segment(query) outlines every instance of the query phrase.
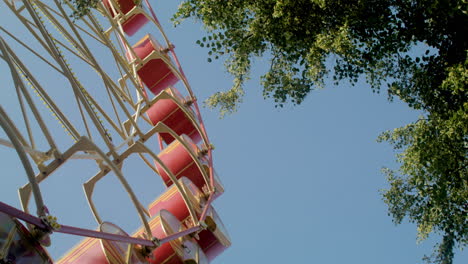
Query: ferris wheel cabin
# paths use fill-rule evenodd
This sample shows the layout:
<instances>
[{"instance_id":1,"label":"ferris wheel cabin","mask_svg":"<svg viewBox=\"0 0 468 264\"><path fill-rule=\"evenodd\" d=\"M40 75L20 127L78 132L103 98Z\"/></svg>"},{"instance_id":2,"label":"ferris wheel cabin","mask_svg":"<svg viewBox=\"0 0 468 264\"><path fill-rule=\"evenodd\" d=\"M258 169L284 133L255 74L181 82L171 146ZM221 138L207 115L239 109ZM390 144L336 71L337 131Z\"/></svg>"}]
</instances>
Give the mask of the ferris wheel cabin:
<instances>
[{"instance_id":1,"label":"ferris wheel cabin","mask_svg":"<svg viewBox=\"0 0 468 264\"><path fill-rule=\"evenodd\" d=\"M133 50L135 54L142 62L137 68L137 74L143 82L153 94L157 95L163 90L170 86L172 86L177 83L179 79L174 73L175 69L172 65L171 60L167 53L169 51L163 48L149 33L133 46ZM132 54L127 52L127 58L132 61Z\"/></svg>"},{"instance_id":2,"label":"ferris wheel cabin","mask_svg":"<svg viewBox=\"0 0 468 264\"><path fill-rule=\"evenodd\" d=\"M44 249L32 236L28 229L15 218L0 211L0 263L3 263L4 259L7 263L17 263L19 264L24 263L51 264L53 263L50 257Z\"/></svg>"},{"instance_id":3,"label":"ferris wheel cabin","mask_svg":"<svg viewBox=\"0 0 468 264\"><path fill-rule=\"evenodd\" d=\"M209 227L199 233L199 239L195 240L206 255L209 261L213 260L215 258L231 245L229 235L220 218L212 206L205 221ZM149 205L150 216L156 214L162 210L166 210L170 212L179 220L184 224L191 225L193 220L191 217L187 204L179 190L175 186L172 186L166 190L167 191ZM206 202L202 192L191 183L190 180L184 177L179 180L186 194L187 193L190 204L195 207L195 209L197 216L201 215L202 208Z\"/></svg>"},{"instance_id":4,"label":"ferris wheel cabin","mask_svg":"<svg viewBox=\"0 0 468 264\"><path fill-rule=\"evenodd\" d=\"M161 245L151 252L150 256L146 257L147 263L156 264L164 264L168 263L173 264L208 264L207 258L198 245L190 238L185 237L168 242ZM167 210L161 210L155 215L154 215L149 223L153 236L163 239L170 235L172 235L184 229L180 221ZM135 232L134 236L143 236L144 232L143 228Z\"/></svg>"},{"instance_id":5,"label":"ferris wheel cabin","mask_svg":"<svg viewBox=\"0 0 468 264\"><path fill-rule=\"evenodd\" d=\"M201 139L200 133L197 129L198 123L195 113L191 106L186 105L183 97L178 90L173 87L170 87L163 90L157 97L156 101L146 112L153 125L155 125L159 122L163 122L167 126L173 130L176 134L180 136L183 134L187 135L195 143L199 143ZM169 133L160 133L161 139L167 144L169 144L175 140Z\"/></svg>"},{"instance_id":6,"label":"ferris wheel cabin","mask_svg":"<svg viewBox=\"0 0 468 264\"><path fill-rule=\"evenodd\" d=\"M119 20L125 33L130 36L134 35L135 33L149 21L147 17L142 13L142 8L135 4L134 0L103 0L104 6L108 9L110 13L113 18Z\"/></svg>"},{"instance_id":7,"label":"ferris wheel cabin","mask_svg":"<svg viewBox=\"0 0 468 264\"><path fill-rule=\"evenodd\" d=\"M158 156L159 158L164 164L174 175L178 179L184 176L191 180L201 191L208 183L205 181L209 180L209 173L210 169L207 160L202 156L203 151L186 135L182 135L180 139L184 142L178 141L174 141L163 150ZM160 164L156 162L156 169L167 187L171 186L173 183L166 172ZM214 181L215 187L219 193L223 193L224 189L216 175L215 174Z\"/></svg>"}]
</instances>

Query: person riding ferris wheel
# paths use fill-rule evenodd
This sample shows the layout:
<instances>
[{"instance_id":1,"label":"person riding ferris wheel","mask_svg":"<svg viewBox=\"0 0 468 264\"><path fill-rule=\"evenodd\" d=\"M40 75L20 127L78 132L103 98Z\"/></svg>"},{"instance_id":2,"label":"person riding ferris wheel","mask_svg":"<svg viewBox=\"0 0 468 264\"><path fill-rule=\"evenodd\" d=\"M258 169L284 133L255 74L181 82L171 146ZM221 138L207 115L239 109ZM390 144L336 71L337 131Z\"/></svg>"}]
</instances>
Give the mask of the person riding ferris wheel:
<instances>
[{"instance_id":1,"label":"person riding ferris wheel","mask_svg":"<svg viewBox=\"0 0 468 264\"><path fill-rule=\"evenodd\" d=\"M0 65L2 72L9 72L0 106L0 122L3 132L0 136L0 142L6 175L2 185L2 197L0 203L0 263L54 263L46 247L56 244L53 237L61 233L85 238L59 259L55 263L201 263L209 263L231 245L230 238L211 203L225 191L213 167L213 146L209 139L195 95L183 71L174 49L148 0L136 3L132 0L102 0L95 9L78 20L70 18L69 12L77 11L68 1L3 0L2 15L11 16L13 21L0 26ZM88 220L94 220L98 225L97 230L80 227L75 208L87 203L91 213ZM127 234L121 224L117 219L136 215L141 225L133 234ZM79 185L84 191L83 202L70 205L68 197L73 196ZM12 193L13 188L18 188L20 210L15 204ZM157 180L164 183L163 188L158 188ZM152 30L152 34L144 33L143 28Z\"/></svg>"}]
</instances>

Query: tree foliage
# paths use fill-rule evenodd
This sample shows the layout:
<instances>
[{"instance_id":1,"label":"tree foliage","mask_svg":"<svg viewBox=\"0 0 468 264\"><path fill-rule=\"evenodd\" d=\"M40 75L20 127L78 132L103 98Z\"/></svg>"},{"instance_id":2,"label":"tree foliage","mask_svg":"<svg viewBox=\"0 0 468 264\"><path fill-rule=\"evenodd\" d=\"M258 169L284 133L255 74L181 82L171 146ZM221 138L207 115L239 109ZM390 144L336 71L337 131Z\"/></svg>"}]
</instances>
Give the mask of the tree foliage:
<instances>
[{"instance_id":1,"label":"tree foliage","mask_svg":"<svg viewBox=\"0 0 468 264\"><path fill-rule=\"evenodd\" d=\"M404 127L385 132L379 137L379 141L389 141L399 152L398 157L401 167L396 171L385 169L390 185L389 189L383 191L383 197L396 224L407 218L418 225L419 239L423 240L432 232L440 232L442 240L429 260L438 263L452 263L454 246L465 247L467 242L468 224L468 175L467 171L468 121L467 85L468 81L467 57L468 43L468 4L467 0L222 0L184 0L173 18L175 25L190 17L200 22L206 27L207 35L197 42L200 46L208 49L208 61L224 58L226 69L233 77L233 85L230 90L217 92L206 101L209 107L219 108L221 114L230 113L236 110L244 95L244 84L250 77L251 64L259 57L268 58L270 65L261 78L264 97L273 99L276 106L282 106L286 103L300 104L311 91L323 86L325 78L332 77L335 83L346 80L354 84L363 76L374 91L387 90L390 100L397 97L413 108L424 112L424 117ZM74 0L78 3L92 0Z\"/></svg>"},{"instance_id":2,"label":"tree foliage","mask_svg":"<svg viewBox=\"0 0 468 264\"><path fill-rule=\"evenodd\" d=\"M379 90L384 82L389 86L391 95L396 95L415 108L437 107L428 104L435 100L448 102L459 99L448 93L442 94L445 98L432 98L431 87L438 87L445 78L447 66L465 62L467 41L465 37L467 17L466 13L467 5L466 1L454 1L364 0L267 0L255 1L235 0L231 1L213 0L189 0L183 2L174 18L176 24L186 18L194 18L202 21L209 34L199 42L200 46L208 48L211 58L218 58L227 54L226 68L234 77L234 87L229 93L238 93L238 97L228 96L237 100L242 94L242 86L249 76L251 63L255 57L264 56L270 57L270 69L261 77L265 97L272 97L279 107L289 101L298 105L312 89L323 86L324 78L331 74L337 82L346 78L355 84L359 77L365 75L374 90ZM210 106L220 106L222 112L233 112L236 105L228 102L218 93L209 100ZM407 53L418 43L425 43L429 49L425 55L414 58Z\"/></svg>"},{"instance_id":3,"label":"tree foliage","mask_svg":"<svg viewBox=\"0 0 468 264\"><path fill-rule=\"evenodd\" d=\"M69 16L75 19L79 19L84 16L88 14L92 9L97 7L97 6L100 1L98 0L63 0L69 2L74 6L74 10L72 14Z\"/></svg>"},{"instance_id":4,"label":"tree foliage","mask_svg":"<svg viewBox=\"0 0 468 264\"><path fill-rule=\"evenodd\" d=\"M399 151L398 160L401 165L399 171L384 170L391 187L383 192L383 198L389 208L389 213L398 224L406 218L418 225L419 240L424 240L432 232L442 233L442 240L432 256L425 259L438 263L452 263L454 246L466 247L468 236L468 175L467 171L468 125L468 106L466 89L468 81L467 59L468 35L468 2L459 0L279 0L234 0L230 1L214 0L188 0L183 2L174 18L176 23L186 18L194 18L206 25L207 35L198 44L209 49L208 55L213 59L226 55L226 69L234 76L234 87L230 90L214 94L207 102L211 107L219 107L222 113L234 112L243 95L243 84L249 77L250 66L257 56L270 58L270 67L261 78L264 96L273 99L278 107L288 102L299 105L312 90L323 86L325 77L331 76L337 83L345 79L354 84L364 75L374 92L387 87L389 99L397 97L407 103L410 107L424 111L425 117L404 127L385 132L379 137L379 141L388 141Z\"/></svg>"}]
</instances>

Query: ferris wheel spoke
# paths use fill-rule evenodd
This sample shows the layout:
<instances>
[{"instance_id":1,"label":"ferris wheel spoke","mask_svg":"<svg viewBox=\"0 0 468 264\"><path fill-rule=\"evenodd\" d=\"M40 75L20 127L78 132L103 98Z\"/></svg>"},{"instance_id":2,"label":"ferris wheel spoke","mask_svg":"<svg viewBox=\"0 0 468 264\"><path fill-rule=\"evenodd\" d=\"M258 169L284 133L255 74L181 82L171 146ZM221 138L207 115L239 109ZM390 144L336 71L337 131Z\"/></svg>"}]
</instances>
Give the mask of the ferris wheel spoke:
<instances>
[{"instance_id":1,"label":"ferris wheel spoke","mask_svg":"<svg viewBox=\"0 0 468 264\"><path fill-rule=\"evenodd\" d=\"M20 9L16 9L14 5L10 3L6 0L4 0L5 3L16 16L20 21L32 35L46 51L46 52L50 54L51 52L49 45L45 42L43 38L41 38L39 34L36 32L37 26L34 22L32 22L21 14L25 8L25 7L24 3L23 5Z\"/></svg>"},{"instance_id":2,"label":"ferris wheel spoke","mask_svg":"<svg viewBox=\"0 0 468 264\"><path fill-rule=\"evenodd\" d=\"M78 33L77 26L71 22L69 18L60 4L55 3L59 11L54 10L43 2L38 1L34 3L42 14L55 28L76 50L80 54L88 58L90 55L89 51ZM57 20L56 16L57 16L64 20L73 33L73 35L67 30L65 29L64 25ZM50 10L54 11L55 17L50 11Z\"/></svg>"},{"instance_id":3,"label":"ferris wheel spoke","mask_svg":"<svg viewBox=\"0 0 468 264\"><path fill-rule=\"evenodd\" d=\"M56 11L44 3L38 2L38 5L41 9L43 13L66 40L74 47L75 51L60 41L56 40L60 45L87 63L97 71L101 75L105 74L101 68L78 32L82 31L91 36L98 41L112 49L113 49L113 46L106 36L102 35L102 29L94 18L92 24L99 29L94 31L100 35L101 39L94 35L84 30L75 23L74 23L69 19L61 5L55 0L56 5L60 12ZM76 38L72 36L54 16L47 10L52 10L54 14L58 15L66 21L69 27L73 32ZM119 68L123 66L118 62L123 60L117 51L112 50L114 58L119 65ZM120 94L125 97L128 102L132 100L124 94ZM90 23L84 19L82 19L88 26Z\"/></svg>"},{"instance_id":4,"label":"ferris wheel spoke","mask_svg":"<svg viewBox=\"0 0 468 264\"><path fill-rule=\"evenodd\" d=\"M92 121L100 131L101 137L104 130L106 132L103 134L108 136L107 130L99 129L99 125L102 125L102 121L96 122L93 117L93 112L103 117L106 121L122 138L126 138L125 131L123 129L121 119L116 108L122 110L124 114L139 134L143 134L142 133L134 120L130 120L131 115L124 103L122 99L129 103L131 108L134 109L134 104L132 99L128 97L128 93L122 91L120 85L115 84L107 74L102 69L91 54L87 60L88 64L93 66L95 69L101 76L105 84L106 89L108 93L109 100L112 105L113 111L118 120L119 125L113 122L113 119L100 106L79 82L74 74L69 72L64 75L69 79L72 86L76 86L78 83L80 89L83 94L84 100L78 95L76 89L73 89L80 113L82 117L82 121L86 129L88 136L92 139L92 135L91 133L85 117L83 116L85 111L89 114ZM60 67L65 71L68 69L60 63L61 55L59 51L59 59L56 55L56 61L63 66ZM55 38L51 49L57 50L57 41ZM49 36L48 32L45 29L40 31L47 34L43 34L45 39ZM93 111L90 111L89 107L86 107L87 101L88 101ZM93 65L88 61L93 60L97 64ZM83 45L84 49L90 51L86 47L86 45ZM55 55L58 53L53 51L51 55ZM37 26L37 28L41 28L41 26ZM70 34L68 34L68 35L70 39ZM72 50L69 47L68 50ZM77 33L76 29L74 32ZM117 102L118 108L116 105Z\"/></svg>"},{"instance_id":5,"label":"ferris wheel spoke","mask_svg":"<svg viewBox=\"0 0 468 264\"><path fill-rule=\"evenodd\" d=\"M65 44L61 42L57 39L55 39L55 42L76 56L80 58L84 61L93 66L93 63L87 60L87 54L85 49L75 39L64 27L49 11L49 10L43 2L38 1L34 2L34 6L38 7L37 9L53 26L73 48L68 48ZM66 22L69 18L60 15Z\"/></svg>"},{"instance_id":6,"label":"ferris wheel spoke","mask_svg":"<svg viewBox=\"0 0 468 264\"><path fill-rule=\"evenodd\" d=\"M73 32L77 39L76 41L63 27L57 20L52 17L49 17L49 19L58 29L61 33L77 50L81 50L81 54L86 54L87 59L90 61L90 64L103 79L105 83L106 91L108 92L109 98L111 102L114 109L115 114L120 123L120 118L115 108L114 101L110 93L110 88L114 91L119 90L117 86L102 69L82 38L75 27L75 26L65 14L64 18ZM107 116L106 112L99 109L100 114L104 116L105 118L118 133L122 136L122 131L118 129L116 124ZM116 96L115 98L120 106L128 117L130 116L128 112L122 102L120 97ZM100 105L96 103L88 93L87 97L97 109ZM65 12L59 3L55 1L57 7L63 15ZM45 15L50 16L50 12ZM141 133L138 128L136 129ZM122 94L119 95L123 96Z\"/></svg>"},{"instance_id":7,"label":"ferris wheel spoke","mask_svg":"<svg viewBox=\"0 0 468 264\"><path fill-rule=\"evenodd\" d=\"M75 128L68 119L67 119L47 93L39 83L31 72L27 68L1 37L0 38L0 46L3 51L4 59L12 67L10 67L17 89L18 97L22 98L23 95L27 102L29 107L34 114L36 120L42 129L43 133L46 133L46 137L48 138L49 142L53 142L52 138L49 134L48 130L43 121L31 97L22 80L19 76L23 77L31 87L38 95L47 107L63 126L68 133L75 139L79 138L79 134ZM54 148L55 144L51 143L51 148Z\"/></svg>"},{"instance_id":8,"label":"ferris wheel spoke","mask_svg":"<svg viewBox=\"0 0 468 264\"><path fill-rule=\"evenodd\" d=\"M45 152L34 149L26 145L28 144L19 139L22 145L24 150L33 158L35 162L44 161L50 159L50 156ZM0 138L0 145L6 146L7 147L14 148L14 144L9 141L5 139ZM18 137L19 138L20 134L18 134L16 129L12 129L16 132L14 132Z\"/></svg>"},{"instance_id":9,"label":"ferris wheel spoke","mask_svg":"<svg viewBox=\"0 0 468 264\"><path fill-rule=\"evenodd\" d=\"M86 53L87 57L91 62L91 64L96 71L102 78L104 80L106 89L109 95L110 100L114 109L114 113L119 121L120 119L117 112L115 108L114 101L110 95L110 89L113 93L117 92L120 96L114 96L117 102L128 118L130 115L123 103L120 97L121 96L124 97L127 102L132 102L131 98L128 97L126 93L121 92L121 90L103 70L101 66L97 62L97 61L92 54L86 44L83 40L75 27L74 23L71 22L69 18L65 16L65 19L77 38L80 43L76 43L73 39L70 34L66 34L65 38L67 38L70 43L72 43L75 48L81 47L82 51ZM56 0L56 5L64 15L64 10ZM118 130L109 118L105 116L108 122L112 125L114 129ZM57 22L53 23L60 27L59 31L65 31L61 25ZM106 115L105 111L100 111L102 115ZM136 126L137 132L141 133L137 127ZM98 104L92 103L98 108ZM56 21L55 19L52 21Z\"/></svg>"},{"instance_id":10,"label":"ferris wheel spoke","mask_svg":"<svg viewBox=\"0 0 468 264\"><path fill-rule=\"evenodd\" d=\"M52 137L39 112L34 103L29 95L25 86L19 75L20 75L15 68L9 52L8 54L7 49L7 45L2 38L0 40L0 48L4 54L4 58L10 68L11 73L16 87L20 89L16 91L21 90L22 94L25 98L35 118L50 146L52 150L57 150L56 145ZM20 96L21 99L21 95Z\"/></svg>"},{"instance_id":11,"label":"ferris wheel spoke","mask_svg":"<svg viewBox=\"0 0 468 264\"><path fill-rule=\"evenodd\" d=\"M10 37L22 46L32 53L37 57L47 64L52 68L63 75L64 73L58 68L54 65L48 60L41 55L33 49L31 48L25 43L16 37L11 33L5 29L1 26L0 25L0 30L7 34Z\"/></svg>"},{"instance_id":12,"label":"ferris wheel spoke","mask_svg":"<svg viewBox=\"0 0 468 264\"><path fill-rule=\"evenodd\" d=\"M86 91L76 77L69 66L60 50L52 37L45 27L44 23L40 18L37 12L34 8L30 0L25 0L24 3L29 13L33 19L46 42L49 46L52 52L51 54L60 66L65 73L72 88L74 94L83 106L94 125L95 128L97 129L103 140L109 149L112 150L113 147L112 140L108 132L104 127L95 109L96 105L92 105L89 101L89 97Z\"/></svg>"},{"instance_id":13,"label":"ferris wheel spoke","mask_svg":"<svg viewBox=\"0 0 468 264\"><path fill-rule=\"evenodd\" d=\"M60 12L54 9L45 3L40 1L38 1L34 3L36 3L50 19L54 21L54 25L55 24L59 27L61 27L61 24L55 19L55 15L62 19L67 19L68 15L60 9ZM93 34L81 26L76 23L74 23L74 27L76 27L80 31L86 34L90 37L99 42L102 44L104 44L101 39L98 38L96 33L100 31L99 30L98 28L97 30L84 20L82 18L82 20L88 27L94 31L94 34ZM68 33L62 26L62 29L63 33L68 35ZM69 2L61 3L63 4L67 4L67 6L72 7Z\"/></svg>"},{"instance_id":14,"label":"ferris wheel spoke","mask_svg":"<svg viewBox=\"0 0 468 264\"><path fill-rule=\"evenodd\" d=\"M0 201L0 211L5 213L13 217L15 217L40 228L46 228L46 225L38 218L34 216L17 209L4 203Z\"/></svg>"}]
</instances>

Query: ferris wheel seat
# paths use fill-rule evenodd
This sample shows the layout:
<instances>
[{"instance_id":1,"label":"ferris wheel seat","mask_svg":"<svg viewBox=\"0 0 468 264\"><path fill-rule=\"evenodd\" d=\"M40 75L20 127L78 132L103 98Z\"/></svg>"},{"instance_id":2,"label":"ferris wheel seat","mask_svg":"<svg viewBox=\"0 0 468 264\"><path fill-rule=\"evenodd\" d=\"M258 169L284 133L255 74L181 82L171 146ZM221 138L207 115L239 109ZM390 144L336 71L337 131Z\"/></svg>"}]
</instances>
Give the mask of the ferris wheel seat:
<instances>
[{"instance_id":1,"label":"ferris wheel seat","mask_svg":"<svg viewBox=\"0 0 468 264\"><path fill-rule=\"evenodd\" d=\"M208 229L204 230L199 233L199 240L196 241L206 256L209 261L214 259L231 245L230 237L220 218L213 207L211 207L205 221L207 223L214 223L209 225ZM150 215L156 214L163 209L173 213L180 221L185 222L189 221L191 218L185 202L180 194L174 186L152 203L149 207ZM202 201L198 203L194 202L191 204L197 204L197 218L201 213L202 206L205 201ZM193 195L190 195L189 201L193 199Z\"/></svg>"},{"instance_id":2,"label":"ferris wheel seat","mask_svg":"<svg viewBox=\"0 0 468 264\"><path fill-rule=\"evenodd\" d=\"M197 145L193 142L189 136L184 134L180 136L184 143L178 141L174 141L165 148L158 156L158 157L177 179L184 176L191 180L198 188L202 190L208 186L206 181L204 175L209 179L210 171L210 167L208 161L202 157L198 157L200 150ZM171 186L173 183L168 174L167 174L159 163L155 162L157 172L161 177L167 187ZM224 190L221 184L217 180L217 176L214 183L216 188L220 193ZM197 157L193 159L190 153L192 153ZM188 150L184 145L184 144L188 145ZM201 167L204 171L200 170Z\"/></svg>"},{"instance_id":3,"label":"ferris wheel seat","mask_svg":"<svg viewBox=\"0 0 468 264\"><path fill-rule=\"evenodd\" d=\"M57 261L56 264L85 264L89 263L102 264L107 264L109 263L98 239L94 238L86 238L79 243L62 257L62 258Z\"/></svg>"},{"instance_id":4,"label":"ferris wheel seat","mask_svg":"<svg viewBox=\"0 0 468 264\"><path fill-rule=\"evenodd\" d=\"M185 202L183 197L178 189L176 185L172 185L160 196L149 205L148 209L150 216L156 215L162 210L166 210L176 217L179 221L183 222L189 220L190 214L189 210ZM181 186L187 195L189 201L194 208L197 213L201 213L202 205L207 201L203 198L203 194L187 177L181 177L178 181Z\"/></svg>"},{"instance_id":5,"label":"ferris wheel seat","mask_svg":"<svg viewBox=\"0 0 468 264\"><path fill-rule=\"evenodd\" d=\"M193 109L189 106L183 106L183 98L176 88L171 87L166 89L161 93L166 93L169 98L157 100L146 112L153 125L155 125L159 122L163 122L167 126L173 130L176 134L180 136L183 134L188 135L194 143L198 143L201 139L200 134L196 128L194 122L198 122L196 118ZM161 137L166 144L169 144L175 140L169 133L160 133Z\"/></svg>"},{"instance_id":6,"label":"ferris wheel seat","mask_svg":"<svg viewBox=\"0 0 468 264\"><path fill-rule=\"evenodd\" d=\"M127 243L115 241L107 240L100 240L100 242L108 263L125 263L128 257L127 253L131 253L130 259L130 263L135 264L141 264L145 263L141 259L137 254L133 245ZM100 231L108 233L121 235L128 236L128 234L116 225L109 222L104 222L99 226ZM129 247L131 248L129 252Z\"/></svg>"},{"instance_id":7,"label":"ferris wheel seat","mask_svg":"<svg viewBox=\"0 0 468 264\"><path fill-rule=\"evenodd\" d=\"M146 16L140 13L132 16L123 23L122 24L122 28L125 33L130 36L132 36L141 28L148 22L148 20Z\"/></svg>"},{"instance_id":8,"label":"ferris wheel seat","mask_svg":"<svg viewBox=\"0 0 468 264\"><path fill-rule=\"evenodd\" d=\"M231 244L230 238L228 233L221 219L214 208L211 206L206 222L210 221L214 223L215 228L213 229L207 228L209 229L204 230L199 233L199 239L197 242L202 250L205 254L209 261L211 261L228 248Z\"/></svg>"},{"instance_id":9,"label":"ferris wheel seat","mask_svg":"<svg viewBox=\"0 0 468 264\"><path fill-rule=\"evenodd\" d=\"M138 75L151 92L156 95L164 89L177 83L179 79L175 75L165 62L160 59L153 59L143 66L141 69L137 71Z\"/></svg>"},{"instance_id":10,"label":"ferris wheel seat","mask_svg":"<svg viewBox=\"0 0 468 264\"><path fill-rule=\"evenodd\" d=\"M190 241L186 241L185 245L186 249L184 252L185 255L184 258L185 259L184 264L207 264L209 263L208 259L203 251L197 243L189 240Z\"/></svg>"},{"instance_id":11,"label":"ferris wheel seat","mask_svg":"<svg viewBox=\"0 0 468 264\"><path fill-rule=\"evenodd\" d=\"M119 8L123 16L123 21L121 21L122 27L125 33L130 36L134 35L135 33L149 21L147 17L142 13L143 10L136 5L133 0L117 0L113 1L107 0L103 0L103 4L109 11L112 17L116 18L118 11L117 7Z\"/></svg>"},{"instance_id":12,"label":"ferris wheel seat","mask_svg":"<svg viewBox=\"0 0 468 264\"><path fill-rule=\"evenodd\" d=\"M163 244L151 252L151 257L147 258L147 261L152 264L172 263L175 264L186 264L193 260L198 259L203 261L194 262L194 264L208 264L202 260L206 260L206 257L197 245L186 238L182 237ZM153 236L162 239L183 230L183 228L179 220L167 210L162 210L153 216L149 223L151 230ZM135 236L139 236L144 235L144 229L140 228L135 234ZM190 250L181 250L184 248L188 249ZM197 253L201 256L197 258Z\"/></svg>"},{"instance_id":13,"label":"ferris wheel seat","mask_svg":"<svg viewBox=\"0 0 468 264\"><path fill-rule=\"evenodd\" d=\"M162 210L161 212L152 217L149 223L152 232L152 236L162 239L166 237L179 231L181 226L179 221L171 214L167 211ZM177 254L176 248L180 248L182 246L182 242L179 240L176 240L163 244L151 252L151 258L147 258L148 262L153 264L170 263L182 263L180 260L180 255ZM144 230L142 227L135 235L144 235Z\"/></svg>"},{"instance_id":14,"label":"ferris wheel seat","mask_svg":"<svg viewBox=\"0 0 468 264\"><path fill-rule=\"evenodd\" d=\"M163 48L152 36L148 34L132 47L136 56L143 61L143 65L137 68L137 73L142 81L155 96L168 87L175 85L179 80L175 73L176 70L172 64L171 60L167 53ZM127 57L131 61L131 54L127 53Z\"/></svg>"},{"instance_id":15,"label":"ferris wheel seat","mask_svg":"<svg viewBox=\"0 0 468 264\"><path fill-rule=\"evenodd\" d=\"M114 17L116 12L113 11L113 7L117 12L118 10L119 7L120 9L120 10L123 14L127 14L129 12L135 7L137 6L134 1L135 0L103 0L103 3L105 7L109 10ZM112 4L112 8L111 6Z\"/></svg>"},{"instance_id":16,"label":"ferris wheel seat","mask_svg":"<svg viewBox=\"0 0 468 264\"><path fill-rule=\"evenodd\" d=\"M53 263L46 250L33 238L29 232L17 219L2 212L0 212L0 247L1 251L4 255L0 256L0 263L2 259L8 262L5 263L27 264L28 263L49 264Z\"/></svg>"},{"instance_id":17,"label":"ferris wheel seat","mask_svg":"<svg viewBox=\"0 0 468 264\"><path fill-rule=\"evenodd\" d=\"M56 264L83 264L94 263L98 264L121 263L126 263L128 248L130 244L122 242L113 241L94 238L86 238L79 243L63 257ZM116 225L109 222L103 222L99 227L99 231L114 234L128 236L128 234ZM141 264L146 262L140 260L135 250L134 249L129 252L133 255L129 256L132 264Z\"/></svg>"}]
</instances>

